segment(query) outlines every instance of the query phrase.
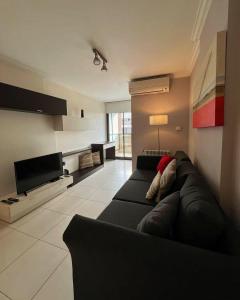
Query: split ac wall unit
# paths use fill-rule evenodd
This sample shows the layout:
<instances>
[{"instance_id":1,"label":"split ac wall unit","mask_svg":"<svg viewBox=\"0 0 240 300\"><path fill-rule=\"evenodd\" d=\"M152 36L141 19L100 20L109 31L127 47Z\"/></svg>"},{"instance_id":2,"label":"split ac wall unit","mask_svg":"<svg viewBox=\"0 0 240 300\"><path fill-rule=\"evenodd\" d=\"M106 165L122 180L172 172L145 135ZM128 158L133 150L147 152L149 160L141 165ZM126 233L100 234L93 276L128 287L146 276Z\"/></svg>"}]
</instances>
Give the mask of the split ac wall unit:
<instances>
[{"instance_id":1,"label":"split ac wall unit","mask_svg":"<svg viewBox=\"0 0 240 300\"><path fill-rule=\"evenodd\" d=\"M168 93L170 88L170 80L169 76L160 76L158 77L154 77L139 79L134 80L130 82L129 83L129 92L131 96L140 95L150 94L161 93Z\"/></svg>"}]
</instances>

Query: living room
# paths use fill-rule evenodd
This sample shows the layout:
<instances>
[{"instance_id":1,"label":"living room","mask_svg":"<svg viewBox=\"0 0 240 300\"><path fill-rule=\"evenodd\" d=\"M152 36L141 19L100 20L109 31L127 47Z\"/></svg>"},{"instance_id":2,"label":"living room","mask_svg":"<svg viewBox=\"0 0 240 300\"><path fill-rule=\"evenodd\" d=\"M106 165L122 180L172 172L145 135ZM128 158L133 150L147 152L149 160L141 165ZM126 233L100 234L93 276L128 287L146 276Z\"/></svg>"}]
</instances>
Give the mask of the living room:
<instances>
[{"instance_id":1,"label":"living room","mask_svg":"<svg viewBox=\"0 0 240 300\"><path fill-rule=\"evenodd\" d=\"M114 300L127 299L238 299L240 260L240 191L238 182L240 166L239 147L239 86L240 69L238 56L240 36L239 27L240 4L238 0L137 0L116 2L111 0L97 1L1 1L0 2L0 155L0 300L24 300L73 299L77 300L108 299Z\"/></svg>"}]
</instances>

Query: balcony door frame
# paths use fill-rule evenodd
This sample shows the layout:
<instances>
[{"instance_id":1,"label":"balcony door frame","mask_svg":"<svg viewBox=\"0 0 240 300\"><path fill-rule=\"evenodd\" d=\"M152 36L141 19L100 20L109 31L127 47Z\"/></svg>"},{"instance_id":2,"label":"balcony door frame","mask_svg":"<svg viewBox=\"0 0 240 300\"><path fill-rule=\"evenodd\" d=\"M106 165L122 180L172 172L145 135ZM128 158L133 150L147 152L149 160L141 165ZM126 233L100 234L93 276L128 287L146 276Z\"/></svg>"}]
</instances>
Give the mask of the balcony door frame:
<instances>
[{"instance_id":1,"label":"balcony door frame","mask_svg":"<svg viewBox=\"0 0 240 300\"><path fill-rule=\"evenodd\" d=\"M116 155L116 159L125 160L132 160L132 156L130 157L126 157L125 152L126 154L125 149L125 135L124 118L124 113L130 113L128 112L119 112L123 114L122 123L122 127L123 133L122 131L123 139L123 157L119 156ZM110 113L107 113L106 115L107 131L107 140L110 141L110 135L109 131L110 126L109 117ZM131 139L132 137L132 132L131 134ZM131 146L132 148L132 143Z\"/></svg>"}]
</instances>

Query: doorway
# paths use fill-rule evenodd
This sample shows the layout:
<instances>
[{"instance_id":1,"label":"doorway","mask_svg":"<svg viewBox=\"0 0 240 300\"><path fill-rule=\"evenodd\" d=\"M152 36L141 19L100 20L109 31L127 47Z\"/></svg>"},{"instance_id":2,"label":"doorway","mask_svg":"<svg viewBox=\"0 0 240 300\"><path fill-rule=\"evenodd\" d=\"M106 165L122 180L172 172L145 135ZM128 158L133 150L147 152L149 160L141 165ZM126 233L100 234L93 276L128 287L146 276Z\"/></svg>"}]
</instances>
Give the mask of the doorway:
<instances>
[{"instance_id":1,"label":"doorway","mask_svg":"<svg viewBox=\"0 0 240 300\"><path fill-rule=\"evenodd\" d=\"M122 113L111 113L107 114L108 126L108 138L110 142L115 142L116 154L116 158L123 159L132 159L132 123L131 112L124 112Z\"/></svg>"}]
</instances>

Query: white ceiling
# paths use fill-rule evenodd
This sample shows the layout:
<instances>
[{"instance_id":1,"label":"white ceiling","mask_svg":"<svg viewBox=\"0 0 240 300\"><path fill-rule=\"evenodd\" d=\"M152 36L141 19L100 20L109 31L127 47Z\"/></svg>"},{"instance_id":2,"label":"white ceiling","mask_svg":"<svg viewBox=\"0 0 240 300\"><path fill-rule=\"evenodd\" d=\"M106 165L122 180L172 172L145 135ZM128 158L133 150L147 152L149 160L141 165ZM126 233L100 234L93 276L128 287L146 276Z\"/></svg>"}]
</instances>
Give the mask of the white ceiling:
<instances>
[{"instance_id":1,"label":"white ceiling","mask_svg":"<svg viewBox=\"0 0 240 300\"><path fill-rule=\"evenodd\" d=\"M161 74L172 73L177 77L183 77L189 75L189 71L193 48L191 36L200 0L63 0L26 0L22 1L16 0L0 0L0 54L35 70L43 74L50 79L74 89L84 94L103 101L108 101L128 99L128 81L134 78ZM109 72L101 72L99 67L92 65L93 55L91 50L92 46L99 48L109 61Z\"/></svg>"}]
</instances>

